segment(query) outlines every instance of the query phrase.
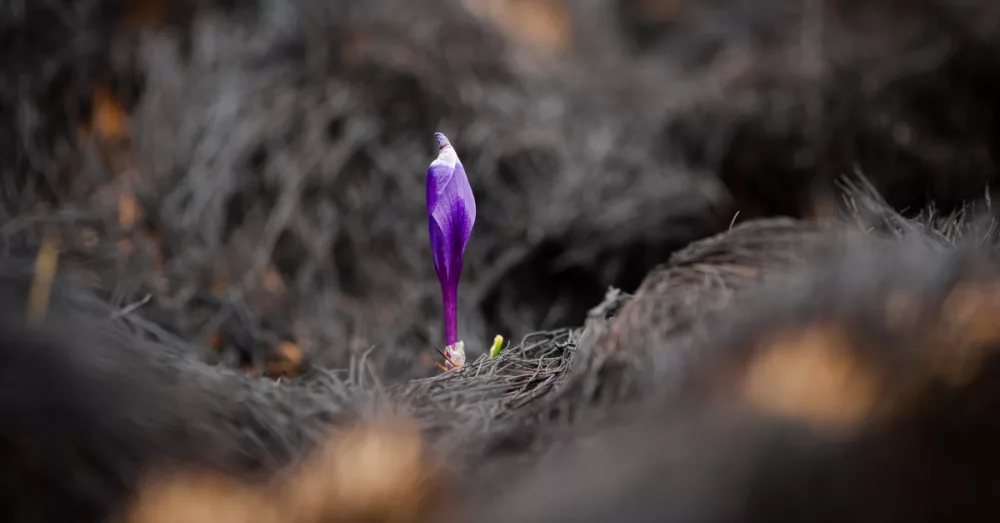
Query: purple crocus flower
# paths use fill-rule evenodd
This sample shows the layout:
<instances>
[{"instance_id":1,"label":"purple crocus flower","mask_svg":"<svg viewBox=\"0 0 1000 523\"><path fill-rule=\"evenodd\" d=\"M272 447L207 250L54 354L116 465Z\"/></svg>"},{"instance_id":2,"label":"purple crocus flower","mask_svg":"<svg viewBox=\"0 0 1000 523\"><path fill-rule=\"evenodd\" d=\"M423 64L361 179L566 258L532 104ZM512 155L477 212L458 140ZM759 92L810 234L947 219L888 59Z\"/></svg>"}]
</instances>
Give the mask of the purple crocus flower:
<instances>
[{"instance_id":1,"label":"purple crocus flower","mask_svg":"<svg viewBox=\"0 0 1000 523\"><path fill-rule=\"evenodd\" d=\"M428 169L426 194L430 239L434 263L441 287L443 302L446 343L445 354L448 360L446 368L464 365L465 360L464 344L458 340L457 325L457 292L462 269L464 252L474 224L476 215L476 204L468 178L463 166L447 137L441 133L435 133L439 151L437 156Z\"/></svg>"}]
</instances>

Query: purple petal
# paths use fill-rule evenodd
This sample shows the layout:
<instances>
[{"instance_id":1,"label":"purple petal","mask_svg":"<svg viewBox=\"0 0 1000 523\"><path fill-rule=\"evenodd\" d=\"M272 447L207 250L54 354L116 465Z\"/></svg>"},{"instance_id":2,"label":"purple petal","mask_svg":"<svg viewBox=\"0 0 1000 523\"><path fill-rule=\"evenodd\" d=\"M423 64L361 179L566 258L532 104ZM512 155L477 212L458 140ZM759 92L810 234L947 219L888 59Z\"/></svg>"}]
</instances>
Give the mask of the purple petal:
<instances>
[{"instance_id":1,"label":"purple petal","mask_svg":"<svg viewBox=\"0 0 1000 523\"><path fill-rule=\"evenodd\" d=\"M428 169L426 196L430 238L435 268L441 284L444 301L446 328L449 345L455 343L457 286L461 275L464 252L474 224L476 215L475 201L467 175L453 147L443 134L435 133L440 153Z\"/></svg>"}]
</instances>

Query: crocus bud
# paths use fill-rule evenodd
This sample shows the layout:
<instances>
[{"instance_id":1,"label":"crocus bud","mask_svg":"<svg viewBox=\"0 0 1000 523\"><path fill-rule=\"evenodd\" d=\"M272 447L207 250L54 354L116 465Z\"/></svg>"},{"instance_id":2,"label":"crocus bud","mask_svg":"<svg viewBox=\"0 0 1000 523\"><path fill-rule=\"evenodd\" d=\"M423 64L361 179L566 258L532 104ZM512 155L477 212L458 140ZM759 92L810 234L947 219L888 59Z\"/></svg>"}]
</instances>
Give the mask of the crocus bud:
<instances>
[{"instance_id":1,"label":"crocus bud","mask_svg":"<svg viewBox=\"0 0 1000 523\"><path fill-rule=\"evenodd\" d=\"M464 364L464 347L458 339L457 328L457 292L462 269L464 252L473 227L476 215L476 204L465 170L448 138L443 133L435 133L439 151L437 157L428 168L426 195L430 240L434 264L442 292L446 341L447 369Z\"/></svg>"}]
</instances>

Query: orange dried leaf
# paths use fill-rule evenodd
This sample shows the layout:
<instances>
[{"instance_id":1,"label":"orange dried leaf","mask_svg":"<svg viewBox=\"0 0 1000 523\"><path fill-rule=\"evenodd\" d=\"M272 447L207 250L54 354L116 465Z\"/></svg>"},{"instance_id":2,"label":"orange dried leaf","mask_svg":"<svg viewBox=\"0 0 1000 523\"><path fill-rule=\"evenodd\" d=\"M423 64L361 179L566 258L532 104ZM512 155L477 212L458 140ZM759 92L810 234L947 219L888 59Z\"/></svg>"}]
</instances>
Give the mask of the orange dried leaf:
<instances>
[{"instance_id":1,"label":"orange dried leaf","mask_svg":"<svg viewBox=\"0 0 1000 523\"><path fill-rule=\"evenodd\" d=\"M285 341L280 344L276 351L275 357L269 359L265 373L270 377L294 377L299 376L304 359L303 353L299 346L295 343L290 341Z\"/></svg>"},{"instance_id":2,"label":"orange dried leaf","mask_svg":"<svg viewBox=\"0 0 1000 523\"><path fill-rule=\"evenodd\" d=\"M302 363L303 359L303 352L296 343L289 341L285 341L280 344L278 350L279 354L288 361L297 365Z\"/></svg>"},{"instance_id":3,"label":"orange dried leaf","mask_svg":"<svg viewBox=\"0 0 1000 523\"><path fill-rule=\"evenodd\" d=\"M838 328L813 327L799 332L782 333L764 345L763 349L751 359L742 382L743 393L749 403L760 410L802 421L827 430L835 430L855 426L875 408L880 396L880 373L857 357L851 350L851 340Z\"/></svg>"},{"instance_id":4,"label":"orange dried leaf","mask_svg":"<svg viewBox=\"0 0 1000 523\"><path fill-rule=\"evenodd\" d=\"M568 10L564 0L466 0L466 5L471 11L492 21L512 40L535 50L546 52L560 52L570 47L573 37Z\"/></svg>"},{"instance_id":5,"label":"orange dried leaf","mask_svg":"<svg viewBox=\"0 0 1000 523\"><path fill-rule=\"evenodd\" d=\"M101 138L109 141L124 140L128 135L129 122L125 109L107 88L102 86L95 89L93 100L92 130Z\"/></svg>"},{"instance_id":6,"label":"orange dried leaf","mask_svg":"<svg viewBox=\"0 0 1000 523\"><path fill-rule=\"evenodd\" d=\"M118 218L119 226L124 230L128 231L132 230L141 212L141 209L135 196L131 190L125 189L120 192L118 203Z\"/></svg>"},{"instance_id":7,"label":"orange dried leaf","mask_svg":"<svg viewBox=\"0 0 1000 523\"><path fill-rule=\"evenodd\" d=\"M30 288L28 300L28 321L30 325L36 326L42 323L47 314L51 293L51 289L58 265L60 239L54 231L48 231L43 238L42 243L36 256L34 277Z\"/></svg>"},{"instance_id":8,"label":"orange dried leaf","mask_svg":"<svg viewBox=\"0 0 1000 523\"><path fill-rule=\"evenodd\" d=\"M194 469L171 473L161 470L143 480L136 497L127 507L122 520L128 523L194 523L199 522L238 523L348 523L359 522L414 523L439 519L444 484L442 468L431 457L416 425L407 419L387 419L352 428L331 438L310 456L272 485L262 486L236 478Z\"/></svg>"}]
</instances>

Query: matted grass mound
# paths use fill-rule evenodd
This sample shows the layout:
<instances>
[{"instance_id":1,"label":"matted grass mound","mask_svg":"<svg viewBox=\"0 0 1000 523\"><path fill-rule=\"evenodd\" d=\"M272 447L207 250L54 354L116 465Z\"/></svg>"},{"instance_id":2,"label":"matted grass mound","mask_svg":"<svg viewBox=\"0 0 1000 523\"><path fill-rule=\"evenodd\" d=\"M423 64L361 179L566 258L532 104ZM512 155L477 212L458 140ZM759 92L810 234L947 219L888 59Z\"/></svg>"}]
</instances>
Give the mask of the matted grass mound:
<instances>
[{"instance_id":1,"label":"matted grass mound","mask_svg":"<svg viewBox=\"0 0 1000 523\"><path fill-rule=\"evenodd\" d=\"M255 373L293 378L311 363L341 367L366 352L396 379L430 375L442 331L422 204L424 170L433 153L432 131L447 132L468 168L481 211L467 254L460 298L460 329L472 356L480 355L497 332L515 340L533 331L579 324L609 285L633 292L649 270L691 241L725 231L734 220L782 214L803 217L828 214L825 190L835 177L861 169L894 206L914 211L929 201L945 209L984 194L995 173L995 41L988 29L1000 18L990 3L931 1L908 5L769 1L747 8L740 2L502 0L286 2L255 1L56 0L9 3L0 14L4 58L0 94L0 161L4 251L32 257L48 223L62 225L64 260L85 265L100 295L118 307L143 302L136 312L200 350L203 357Z\"/></svg>"},{"instance_id":2,"label":"matted grass mound","mask_svg":"<svg viewBox=\"0 0 1000 523\"><path fill-rule=\"evenodd\" d=\"M634 296L612 292L582 327L529 335L491 359L483 355L462 369L423 379L389 383L382 368L361 356L340 372L314 368L296 380L274 380L209 364L130 310L112 307L69 278L58 277L40 330L24 326L36 276L8 259L2 344L10 362L0 383L0 407L11 420L2 443L17 457L0 479L8 488L0 502L12 516L83 522L126 509L138 521L153 521L151 514L188 514L230 507L226 521L269 521L292 514L300 521L347 521L345 514L367 514L371 521L569 519L619 512L630 521L693 514L707 517L866 517L878 506L892 514L940 514L957 495L970 516L989 509L988 487L996 481L991 463L994 340L992 324L997 270L992 227L952 220L950 237L928 223L909 221L883 208L828 223L759 220L691 246L653 274ZM400 459L380 459L385 448L398 446ZM574 502L550 489L554 481L573 496ZM329 500L351 498L350 508ZM884 490L864 487L875 480Z\"/></svg>"}]
</instances>

